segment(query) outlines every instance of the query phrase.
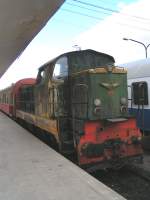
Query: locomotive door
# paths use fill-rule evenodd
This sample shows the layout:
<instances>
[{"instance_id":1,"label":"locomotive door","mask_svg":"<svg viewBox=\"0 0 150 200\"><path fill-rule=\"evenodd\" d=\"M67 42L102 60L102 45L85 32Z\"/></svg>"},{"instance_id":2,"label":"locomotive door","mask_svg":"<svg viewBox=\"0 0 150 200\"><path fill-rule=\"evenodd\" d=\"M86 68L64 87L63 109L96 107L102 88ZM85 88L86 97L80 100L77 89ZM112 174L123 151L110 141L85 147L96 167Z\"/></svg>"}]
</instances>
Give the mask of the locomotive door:
<instances>
[{"instance_id":1,"label":"locomotive door","mask_svg":"<svg viewBox=\"0 0 150 200\"><path fill-rule=\"evenodd\" d=\"M68 153L72 151L72 146L73 142L72 141L72 137L70 129L69 113L69 109L70 105L69 102L69 98L68 71L68 61L66 56L62 56L55 62L52 77L52 81L50 85L51 85L49 89L49 98L50 110L51 116L53 116L56 120L57 118L58 125L59 139L58 144L59 142L59 147L60 151L64 153Z\"/></svg>"},{"instance_id":2,"label":"locomotive door","mask_svg":"<svg viewBox=\"0 0 150 200\"><path fill-rule=\"evenodd\" d=\"M55 117L66 117L68 113L67 100L68 102L68 71L67 56L66 58L65 56L60 58L55 62L54 67L54 69L52 75L51 82L49 88L49 101L51 105L49 106L51 107L50 110L51 114Z\"/></svg>"}]
</instances>

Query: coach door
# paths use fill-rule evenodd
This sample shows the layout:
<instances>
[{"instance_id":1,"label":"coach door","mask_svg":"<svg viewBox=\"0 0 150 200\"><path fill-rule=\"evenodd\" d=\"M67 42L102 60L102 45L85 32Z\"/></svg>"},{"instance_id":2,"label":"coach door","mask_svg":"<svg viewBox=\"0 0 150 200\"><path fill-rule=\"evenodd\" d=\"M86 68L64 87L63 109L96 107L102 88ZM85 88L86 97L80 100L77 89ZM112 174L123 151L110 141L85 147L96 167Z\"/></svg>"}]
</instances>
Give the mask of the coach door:
<instances>
[{"instance_id":1,"label":"coach door","mask_svg":"<svg viewBox=\"0 0 150 200\"><path fill-rule=\"evenodd\" d=\"M140 106L143 107L147 105L148 105L148 90L147 83L143 81L141 82L134 82L132 83L132 87L133 95L132 93L133 97L133 103L139 107L140 109Z\"/></svg>"}]
</instances>

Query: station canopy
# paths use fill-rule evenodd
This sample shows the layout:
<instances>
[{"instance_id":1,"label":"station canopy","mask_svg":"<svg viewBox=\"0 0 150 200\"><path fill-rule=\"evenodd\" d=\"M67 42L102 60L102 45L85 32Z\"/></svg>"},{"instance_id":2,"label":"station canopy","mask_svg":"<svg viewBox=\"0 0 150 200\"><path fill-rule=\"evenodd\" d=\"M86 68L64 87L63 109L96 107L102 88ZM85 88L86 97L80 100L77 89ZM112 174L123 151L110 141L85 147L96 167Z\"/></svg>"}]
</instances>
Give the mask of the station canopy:
<instances>
[{"instance_id":1,"label":"station canopy","mask_svg":"<svg viewBox=\"0 0 150 200\"><path fill-rule=\"evenodd\" d=\"M0 77L1 77L10 65L23 51L30 42L43 27L46 23L59 8L62 4L63 4L64 0L12 0L14 1L8 0L0 0Z\"/></svg>"}]
</instances>

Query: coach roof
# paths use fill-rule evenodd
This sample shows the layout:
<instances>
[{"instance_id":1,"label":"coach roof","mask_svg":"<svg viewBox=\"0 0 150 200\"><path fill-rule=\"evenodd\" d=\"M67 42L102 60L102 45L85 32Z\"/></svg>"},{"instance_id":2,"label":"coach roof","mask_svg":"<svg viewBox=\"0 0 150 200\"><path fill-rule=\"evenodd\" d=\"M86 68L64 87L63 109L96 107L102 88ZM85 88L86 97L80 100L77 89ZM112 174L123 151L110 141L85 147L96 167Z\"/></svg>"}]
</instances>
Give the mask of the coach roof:
<instances>
[{"instance_id":1,"label":"coach roof","mask_svg":"<svg viewBox=\"0 0 150 200\"><path fill-rule=\"evenodd\" d=\"M150 77L150 58L146 59L144 59L135 61L133 62L122 64L120 66L125 68L127 69L127 73L128 79L142 78L146 77Z\"/></svg>"}]
</instances>

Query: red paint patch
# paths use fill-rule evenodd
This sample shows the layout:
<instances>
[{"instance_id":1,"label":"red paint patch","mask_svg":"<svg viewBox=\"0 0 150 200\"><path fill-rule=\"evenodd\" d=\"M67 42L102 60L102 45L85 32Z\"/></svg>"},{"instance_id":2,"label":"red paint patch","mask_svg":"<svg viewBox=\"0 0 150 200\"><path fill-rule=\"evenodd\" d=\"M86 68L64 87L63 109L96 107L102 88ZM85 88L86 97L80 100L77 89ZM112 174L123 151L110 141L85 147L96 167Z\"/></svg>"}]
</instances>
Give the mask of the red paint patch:
<instances>
[{"instance_id":1,"label":"red paint patch","mask_svg":"<svg viewBox=\"0 0 150 200\"><path fill-rule=\"evenodd\" d=\"M89 164L95 162L105 161L113 159L114 153L112 148L104 148L103 154L99 156L91 156L89 157L83 154L82 148L86 148L89 144L93 144L91 145L94 146L106 144L106 142L116 141L120 141L119 147L117 151L116 150L116 154L118 154L120 158L127 157L137 156L142 154L142 151L141 144L138 143L137 145L133 144L133 139L137 139L141 137L141 134L139 130L136 126L136 122L135 119L128 119L128 120L121 122L108 123L107 126L102 124L103 123L99 121L91 122L86 122L84 128L84 134L80 139L80 141L78 147L79 157L79 161L80 165L87 164Z\"/></svg>"}]
</instances>

